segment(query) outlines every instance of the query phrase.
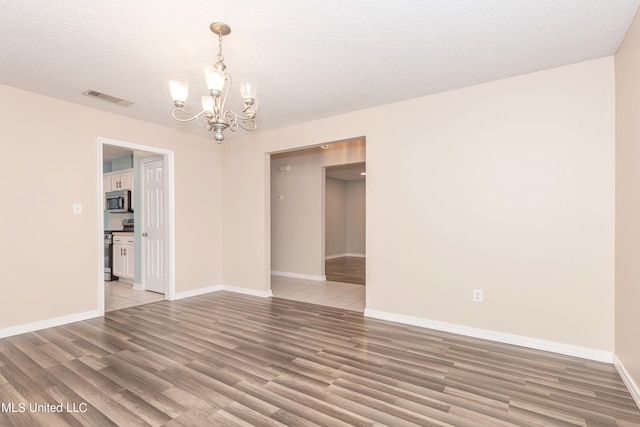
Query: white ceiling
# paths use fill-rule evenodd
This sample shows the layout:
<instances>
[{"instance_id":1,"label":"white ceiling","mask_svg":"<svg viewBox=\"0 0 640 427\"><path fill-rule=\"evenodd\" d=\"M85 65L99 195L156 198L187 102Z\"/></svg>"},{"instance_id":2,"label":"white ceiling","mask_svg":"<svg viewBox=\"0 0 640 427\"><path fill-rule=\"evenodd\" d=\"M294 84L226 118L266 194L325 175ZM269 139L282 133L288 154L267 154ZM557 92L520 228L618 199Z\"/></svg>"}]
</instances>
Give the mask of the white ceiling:
<instances>
[{"instance_id":1,"label":"white ceiling","mask_svg":"<svg viewBox=\"0 0 640 427\"><path fill-rule=\"evenodd\" d=\"M366 165L363 161L362 163L345 164L336 166L326 167L326 176L329 177L340 180L345 181L363 180L367 177L360 174L366 171Z\"/></svg>"},{"instance_id":2,"label":"white ceiling","mask_svg":"<svg viewBox=\"0 0 640 427\"><path fill-rule=\"evenodd\" d=\"M168 91L168 80L175 79L190 82L189 110L199 111L199 99L206 91L202 70L216 60L217 39L209 30L210 22L224 21L233 29L223 42L224 60L235 80L229 100L239 100L238 81L251 75L259 82L258 130L265 130L512 76L611 55L615 53L637 9L640 0L393 0L270 0L251 2L200 0L123 0L101 1L77 0L3 0L0 4L0 83L177 129L207 135L193 123L176 123L170 116L172 104ZM126 108L81 95L90 89L135 102ZM35 110L34 115L47 113Z\"/></svg>"}]
</instances>

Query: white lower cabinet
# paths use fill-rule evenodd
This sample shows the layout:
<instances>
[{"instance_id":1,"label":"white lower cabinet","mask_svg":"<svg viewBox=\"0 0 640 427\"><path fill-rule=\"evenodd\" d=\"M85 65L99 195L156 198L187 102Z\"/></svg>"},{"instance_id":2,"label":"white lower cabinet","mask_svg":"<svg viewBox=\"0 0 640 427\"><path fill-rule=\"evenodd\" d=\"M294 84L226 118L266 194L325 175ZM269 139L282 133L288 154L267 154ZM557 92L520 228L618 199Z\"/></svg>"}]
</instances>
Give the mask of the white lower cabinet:
<instances>
[{"instance_id":1,"label":"white lower cabinet","mask_svg":"<svg viewBox=\"0 0 640 427\"><path fill-rule=\"evenodd\" d=\"M121 279L128 279L133 282L135 276L135 263L134 240L133 234L113 234L113 274Z\"/></svg>"}]
</instances>

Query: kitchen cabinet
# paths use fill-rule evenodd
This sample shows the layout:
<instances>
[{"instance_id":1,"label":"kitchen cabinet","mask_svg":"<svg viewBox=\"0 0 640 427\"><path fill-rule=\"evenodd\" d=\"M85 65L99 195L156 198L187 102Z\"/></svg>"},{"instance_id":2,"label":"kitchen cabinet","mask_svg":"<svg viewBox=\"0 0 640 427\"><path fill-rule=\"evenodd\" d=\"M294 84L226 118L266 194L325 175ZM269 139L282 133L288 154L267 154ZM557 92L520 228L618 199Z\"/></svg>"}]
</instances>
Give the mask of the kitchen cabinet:
<instances>
[{"instance_id":1,"label":"kitchen cabinet","mask_svg":"<svg viewBox=\"0 0 640 427\"><path fill-rule=\"evenodd\" d=\"M133 190L133 169L128 169L119 171L107 173L103 175L103 182L104 192L123 190Z\"/></svg>"},{"instance_id":2,"label":"kitchen cabinet","mask_svg":"<svg viewBox=\"0 0 640 427\"><path fill-rule=\"evenodd\" d=\"M113 233L113 268L111 272L121 280L134 282L135 274L135 254L134 237L133 233Z\"/></svg>"},{"instance_id":3,"label":"kitchen cabinet","mask_svg":"<svg viewBox=\"0 0 640 427\"><path fill-rule=\"evenodd\" d=\"M103 190L105 194L112 191L129 190L131 194L131 201L132 205L131 207L133 210L134 196L134 169L126 169L122 170L103 174Z\"/></svg>"}]
</instances>

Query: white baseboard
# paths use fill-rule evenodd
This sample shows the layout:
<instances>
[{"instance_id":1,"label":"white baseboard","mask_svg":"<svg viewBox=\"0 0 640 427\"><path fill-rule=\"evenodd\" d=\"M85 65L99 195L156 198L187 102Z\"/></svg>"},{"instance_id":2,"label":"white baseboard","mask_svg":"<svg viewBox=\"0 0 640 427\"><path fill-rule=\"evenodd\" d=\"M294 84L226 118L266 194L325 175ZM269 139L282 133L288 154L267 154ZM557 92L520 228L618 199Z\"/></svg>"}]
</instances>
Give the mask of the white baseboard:
<instances>
[{"instance_id":1,"label":"white baseboard","mask_svg":"<svg viewBox=\"0 0 640 427\"><path fill-rule=\"evenodd\" d=\"M0 338L12 336L67 324L99 317L101 317L100 310L90 311L26 324L0 329ZM228 291L248 295L266 298L274 296L271 290L262 291L240 287L224 285L217 285L184 292L176 293L173 300L176 300L201 295L208 293L220 291Z\"/></svg>"},{"instance_id":2,"label":"white baseboard","mask_svg":"<svg viewBox=\"0 0 640 427\"><path fill-rule=\"evenodd\" d=\"M271 271L271 274L277 276L281 276L301 279L317 281L326 281L326 275L311 275L295 273L279 271Z\"/></svg>"},{"instance_id":3,"label":"white baseboard","mask_svg":"<svg viewBox=\"0 0 640 427\"><path fill-rule=\"evenodd\" d=\"M223 291L228 291L248 295L266 298L272 296L272 292L270 289L265 291L261 291L247 288L232 286L224 285L216 285L208 287L202 288L189 291L181 292L175 294L173 299L176 300L192 297L214 292Z\"/></svg>"},{"instance_id":4,"label":"white baseboard","mask_svg":"<svg viewBox=\"0 0 640 427\"><path fill-rule=\"evenodd\" d=\"M270 289L262 291L258 290L240 287L234 286L224 285L220 285L221 289L220 290L233 292L247 295L260 297L264 298L268 298L273 296L272 290Z\"/></svg>"},{"instance_id":5,"label":"white baseboard","mask_svg":"<svg viewBox=\"0 0 640 427\"><path fill-rule=\"evenodd\" d=\"M133 285L132 289L142 291L146 290L145 289L145 288L142 284L138 283L133 283Z\"/></svg>"},{"instance_id":6,"label":"white baseboard","mask_svg":"<svg viewBox=\"0 0 640 427\"><path fill-rule=\"evenodd\" d=\"M177 300L181 299L188 298L222 290L222 285L211 286L182 292L176 292L174 295L173 300Z\"/></svg>"},{"instance_id":7,"label":"white baseboard","mask_svg":"<svg viewBox=\"0 0 640 427\"><path fill-rule=\"evenodd\" d=\"M640 388L634 381L618 357L614 353L613 363L621 378L624 383L629 391L634 401L640 410Z\"/></svg>"},{"instance_id":8,"label":"white baseboard","mask_svg":"<svg viewBox=\"0 0 640 427\"><path fill-rule=\"evenodd\" d=\"M12 336L44 329L94 318L101 316L100 309L86 312L69 315L21 325L0 329L0 338Z\"/></svg>"},{"instance_id":9,"label":"white baseboard","mask_svg":"<svg viewBox=\"0 0 640 427\"><path fill-rule=\"evenodd\" d=\"M613 353L605 351L559 343L516 335L469 327L421 318L390 313L369 309L365 309L364 313L365 317L369 317L384 320L452 333L483 339L530 348L608 363L613 363Z\"/></svg>"},{"instance_id":10,"label":"white baseboard","mask_svg":"<svg viewBox=\"0 0 640 427\"><path fill-rule=\"evenodd\" d=\"M342 253L344 254L340 254L325 256L325 260L336 259L334 258L351 257L366 258L366 254L352 253Z\"/></svg>"}]
</instances>

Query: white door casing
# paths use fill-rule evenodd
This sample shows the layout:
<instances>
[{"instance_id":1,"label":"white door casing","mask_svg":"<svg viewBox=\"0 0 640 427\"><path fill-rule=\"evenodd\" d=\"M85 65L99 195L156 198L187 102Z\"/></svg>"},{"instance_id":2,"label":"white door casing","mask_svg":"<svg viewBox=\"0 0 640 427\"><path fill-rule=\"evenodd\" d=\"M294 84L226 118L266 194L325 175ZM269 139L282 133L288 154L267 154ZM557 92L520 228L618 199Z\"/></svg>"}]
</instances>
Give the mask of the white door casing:
<instances>
[{"instance_id":1,"label":"white door casing","mask_svg":"<svg viewBox=\"0 0 640 427\"><path fill-rule=\"evenodd\" d=\"M104 218L104 191L103 154L105 146L110 146L128 149L135 153L156 154L165 161L165 210L166 214L165 229L165 240L166 254L164 272L166 277L165 298L171 300L176 299L175 280L175 191L175 155L173 151L164 148L101 137L97 137L96 176L96 186L98 194L97 200L96 221L98 232L98 242L96 262L96 281L98 309L97 314L104 317L105 311L104 253L103 234L105 229ZM141 217L136 216L138 222L142 223ZM142 279L144 281L144 273Z\"/></svg>"},{"instance_id":2,"label":"white door casing","mask_svg":"<svg viewBox=\"0 0 640 427\"><path fill-rule=\"evenodd\" d=\"M166 216L164 192L165 182L165 173L164 160L161 156L143 159L142 200L142 277L142 282L145 290L166 294L166 277L165 264L167 257L167 250L165 242L166 224Z\"/></svg>"}]
</instances>

